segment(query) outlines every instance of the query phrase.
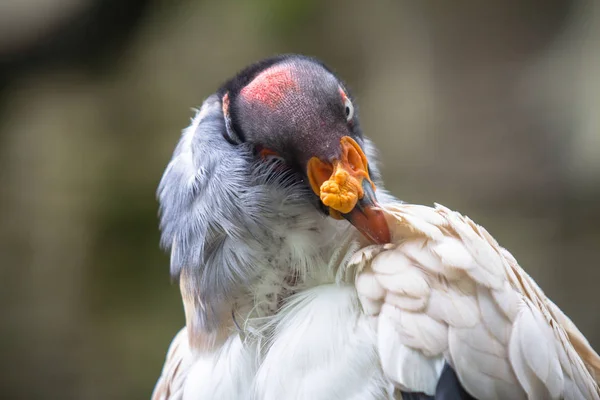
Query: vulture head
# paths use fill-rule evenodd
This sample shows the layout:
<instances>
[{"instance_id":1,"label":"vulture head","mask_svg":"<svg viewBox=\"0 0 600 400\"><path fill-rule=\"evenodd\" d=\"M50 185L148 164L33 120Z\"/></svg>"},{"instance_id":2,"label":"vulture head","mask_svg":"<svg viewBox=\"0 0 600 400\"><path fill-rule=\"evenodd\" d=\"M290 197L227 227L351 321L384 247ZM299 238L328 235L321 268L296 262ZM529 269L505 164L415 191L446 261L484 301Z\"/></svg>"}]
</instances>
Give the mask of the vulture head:
<instances>
[{"instance_id":1,"label":"vulture head","mask_svg":"<svg viewBox=\"0 0 600 400\"><path fill-rule=\"evenodd\" d=\"M373 180L369 160L364 151L364 140L351 94L341 80L319 61L303 56L281 56L257 63L245 69L223 86L219 92L221 99L226 128L224 132L225 138L232 144L248 143L252 145L258 155L266 159L276 158L293 171L310 189L310 201L326 214L336 219L346 219L371 240L378 243L388 243L389 231L382 213L377 208L376 185Z\"/></svg>"}]
</instances>

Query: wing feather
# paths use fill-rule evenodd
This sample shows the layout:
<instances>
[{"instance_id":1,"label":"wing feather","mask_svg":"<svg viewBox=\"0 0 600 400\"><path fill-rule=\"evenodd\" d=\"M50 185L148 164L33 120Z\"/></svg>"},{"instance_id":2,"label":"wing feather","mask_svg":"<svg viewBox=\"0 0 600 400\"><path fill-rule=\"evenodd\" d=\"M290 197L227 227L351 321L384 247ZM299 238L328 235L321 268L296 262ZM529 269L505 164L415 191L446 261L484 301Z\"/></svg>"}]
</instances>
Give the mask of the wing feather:
<instances>
[{"instance_id":1,"label":"wing feather","mask_svg":"<svg viewBox=\"0 0 600 400\"><path fill-rule=\"evenodd\" d=\"M507 345L510 337L512 324L506 315L493 298L491 290L483 287L478 287L477 297L479 310L482 323L489 332L494 338L496 340L505 346Z\"/></svg>"},{"instance_id":2,"label":"wing feather","mask_svg":"<svg viewBox=\"0 0 600 400\"><path fill-rule=\"evenodd\" d=\"M530 398L539 399L551 398L556 399L563 389L551 390L549 383L555 389L551 382L547 382L547 378L555 367L553 354L547 354L548 347L546 332L539 325L533 310L524 303L513 327L513 333L509 345L510 360L521 385ZM562 372L559 372L561 387L563 382ZM555 362L559 361L557 356Z\"/></svg>"},{"instance_id":3,"label":"wing feather","mask_svg":"<svg viewBox=\"0 0 600 400\"><path fill-rule=\"evenodd\" d=\"M470 293L465 293L464 291L458 290L450 285L441 284L436 288L431 290L431 297L427 311L427 315L436 320L442 321L450 326L457 327L471 327L477 324L480 318L480 314L476 298Z\"/></svg>"},{"instance_id":4,"label":"wing feather","mask_svg":"<svg viewBox=\"0 0 600 400\"><path fill-rule=\"evenodd\" d=\"M378 319L378 347L382 368L387 372L390 379L401 389L405 390L410 389L416 392L422 392L429 395L434 395L436 388L436 383L438 378L441 373L444 363L443 357L426 357L423 352L403 344L396 329L397 323L385 314Z\"/></svg>"},{"instance_id":5,"label":"wing feather","mask_svg":"<svg viewBox=\"0 0 600 400\"><path fill-rule=\"evenodd\" d=\"M556 307L509 253L484 229L469 219L440 205L434 208L414 205L394 204L385 207L394 243L355 254L350 263L358 271L357 290L364 308L377 319L378 347L384 372L402 390L433 394L445 361L453 368L465 389L473 396L482 399L546 399L571 398L600 399L596 374L600 372L600 359L574 324Z\"/></svg>"},{"instance_id":6,"label":"wing feather","mask_svg":"<svg viewBox=\"0 0 600 400\"><path fill-rule=\"evenodd\" d=\"M480 399L525 399L525 394L519 385L506 355L506 350L500 343L489 337L489 333L483 331L480 325L474 328L450 328L449 333L449 346L455 369L463 386L474 397ZM484 347L491 344L489 348Z\"/></svg>"},{"instance_id":7,"label":"wing feather","mask_svg":"<svg viewBox=\"0 0 600 400\"><path fill-rule=\"evenodd\" d=\"M406 345L419 350L425 355L429 357L438 356L447 349L448 326L431 318L425 314L406 311L400 309L390 304L384 304L382 308L382 314L386 316L395 323L396 330L402 342Z\"/></svg>"}]
</instances>

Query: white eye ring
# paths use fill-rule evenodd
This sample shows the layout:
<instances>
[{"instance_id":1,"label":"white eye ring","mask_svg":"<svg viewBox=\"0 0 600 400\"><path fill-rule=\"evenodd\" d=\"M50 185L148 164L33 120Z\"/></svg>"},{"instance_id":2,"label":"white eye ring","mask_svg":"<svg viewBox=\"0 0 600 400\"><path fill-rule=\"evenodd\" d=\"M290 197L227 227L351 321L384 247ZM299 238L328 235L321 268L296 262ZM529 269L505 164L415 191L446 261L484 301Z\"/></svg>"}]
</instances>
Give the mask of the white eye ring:
<instances>
[{"instance_id":1,"label":"white eye ring","mask_svg":"<svg viewBox=\"0 0 600 400\"><path fill-rule=\"evenodd\" d=\"M345 100L344 109L345 107L345 114L348 122L352 120L354 115L354 108L351 102L347 97Z\"/></svg>"}]
</instances>

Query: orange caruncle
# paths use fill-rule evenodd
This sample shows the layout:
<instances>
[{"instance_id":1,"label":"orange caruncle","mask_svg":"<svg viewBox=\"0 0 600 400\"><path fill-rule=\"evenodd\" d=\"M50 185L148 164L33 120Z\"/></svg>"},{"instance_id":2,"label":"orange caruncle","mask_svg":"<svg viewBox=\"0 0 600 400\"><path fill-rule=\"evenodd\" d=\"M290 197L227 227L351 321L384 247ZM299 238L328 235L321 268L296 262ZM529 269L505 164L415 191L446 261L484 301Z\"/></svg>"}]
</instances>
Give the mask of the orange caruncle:
<instances>
[{"instance_id":1,"label":"orange caruncle","mask_svg":"<svg viewBox=\"0 0 600 400\"><path fill-rule=\"evenodd\" d=\"M352 176L342 167L341 163L337 163L333 176L322 184L320 190L320 197L324 205L332 208L344 214L349 212L353 209L357 202L363 195L363 191L361 184L356 177Z\"/></svg>"},{"instance_id":2,"label":"orange caruncle","mask_svg":"<svg viewBox=\"0 0 600 400\"><path fill-rule=\"evenodd\" d=\"M319 195L322 202L331 209L336 211L335 215L348 213L355 207L358 200L364 196L364 192L362 186L363 179L370 179L368 174L366 157L360 147L352 138L346 136L341 139L342 154L340 160L334 160L333 165L320 160L314 156L308 163L308 175L309 181L314 192Z\"/></svg>"}]
</instances>

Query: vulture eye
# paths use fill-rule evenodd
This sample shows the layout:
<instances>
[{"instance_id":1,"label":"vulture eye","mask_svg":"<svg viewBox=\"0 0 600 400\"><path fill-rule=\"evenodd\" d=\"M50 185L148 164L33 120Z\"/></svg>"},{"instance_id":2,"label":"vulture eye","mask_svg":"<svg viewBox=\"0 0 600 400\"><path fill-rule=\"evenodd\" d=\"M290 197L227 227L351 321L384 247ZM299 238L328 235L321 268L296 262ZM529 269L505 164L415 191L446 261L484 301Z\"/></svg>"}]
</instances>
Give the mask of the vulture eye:
<instances>
[{"instance_id":1,"label":"vulture eye","mask_svg":"<svg viewBox=\"0 0 600 400\"><path fill-rule=\"evenodd\" d=\"M348 122L352 120L354 113L354 108L351 102L347 97L345 100L344 108L345 106L345 112L346 118Z\"/></svg>"}]
</instances>

